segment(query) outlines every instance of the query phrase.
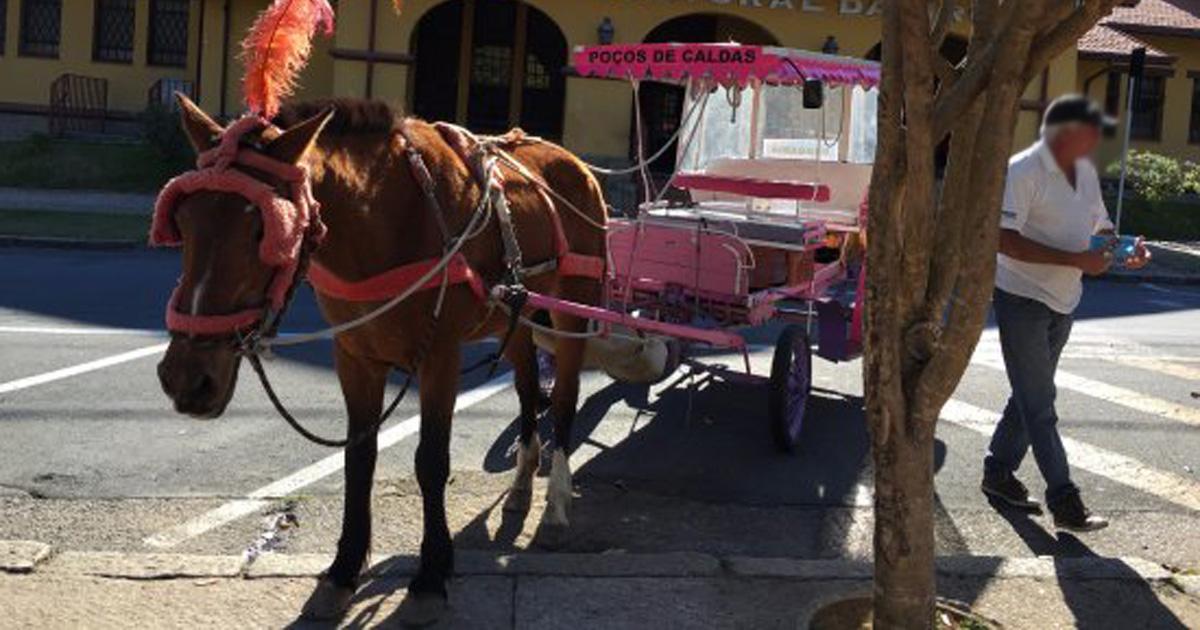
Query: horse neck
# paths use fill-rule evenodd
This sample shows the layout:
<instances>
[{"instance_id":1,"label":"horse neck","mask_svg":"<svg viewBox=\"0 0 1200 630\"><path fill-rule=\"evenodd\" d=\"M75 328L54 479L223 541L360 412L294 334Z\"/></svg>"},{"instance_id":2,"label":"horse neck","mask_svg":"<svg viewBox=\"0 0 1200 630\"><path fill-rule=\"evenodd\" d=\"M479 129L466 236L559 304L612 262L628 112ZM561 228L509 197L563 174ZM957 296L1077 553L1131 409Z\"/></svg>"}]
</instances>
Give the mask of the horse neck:
<instances>
[{"instance_id":1,"label":"horse neck","mask_svg":"<svg viewBox=\"0 0 1200 630\"><path fill-rule=\"evenodd\" d=\"M329 229L326 238L316 255L318 262L331 269L353 275L373 274L395 266L439 255L443 240L435 219L430 211L408 164L402 148L385 132L324 137L307 158L315 178L314 193L322 206L322 217Z\"/></svg>"}]
</instances>

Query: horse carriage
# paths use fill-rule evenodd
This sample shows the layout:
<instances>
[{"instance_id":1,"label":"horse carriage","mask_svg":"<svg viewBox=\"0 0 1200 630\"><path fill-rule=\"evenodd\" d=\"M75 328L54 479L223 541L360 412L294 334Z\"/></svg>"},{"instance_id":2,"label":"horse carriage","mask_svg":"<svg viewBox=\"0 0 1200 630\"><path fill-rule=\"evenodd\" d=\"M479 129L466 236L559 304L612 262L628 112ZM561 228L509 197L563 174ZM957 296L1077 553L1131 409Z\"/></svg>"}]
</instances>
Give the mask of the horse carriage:
<instances>
[{"instance_id":1,"label":"horse carriage","mask_svg":"<svg viewBox=\"0 0 1200 630\"><path fill-rule=\"evenodd\" d=\"M421 620L443 609L454 561L444 502L449 472L451 426L462 373L461 344L491 336L503 339L499 353L511 364L520 407L517 467L503 509L528 512L542 448L537 426L544 410L555 426L542 525L564 529L573 494L569 456L581 369L588 355L658 363L644 375L662 376L682 364L723 378L767 386L777 442L788 450L798 441L811 388L814 332L817 355L837 361L853 358L861 347L863 264L864 199L874 151L874 114L878 67L869 62L784 49L715 44L609 46L578 49L573 66L584 77L664 81L687 87L687 108L678 134L677 171L661 192L647 187L643 204L610 218L596 177L568 150L519 132L484 138L452 125L410 119L375 101L312 102L285 106L318 28L332 33L334 12L327 0L277 0L259 16L244 43L246 114L226 127L181 95L182 128L198 153L197 168L168 182L156 202L150 242L183 249L181 278L165 309L171 340L157 373L178 412L204 418L221 416L231 401L243 359L252 366L280 415L310 442L345 449L345 508L337 555L304 607L308 617L333 618L345 613L367 561L377 433L418 375L422 422L415 464L425 521L420 566L408 589ZM269 383L262 361L272 348L333 339L335 366L349 413L345 439L326 439L307 431L288 411ZM312 284L329 329L281 337L277 332L299 284ZM770 376L753 374L747 340L738 328L783 321ZM550 335L556 364L548 411L539 387L535 331ZM701 363L699 347L742 353L744 371ZM409 378L390 406L383 402L391 370L407 371ZM679 352L646 352L656 344Z\"/></svg>"},{"instance_id":2,"label":"horse carriage","mask_svg":"<svg viewBox=\"0 0 1200 630\"><path fill-rule=\"evenodd\" d=\"M767 388L772 432L780 449L791 452L800 438L811 388L814 339L817 356L836 362L854 359L861 351L864 271L860 245L865 226L865 200L874 152L878 66L871 62L788 49L726 44L646 44L638 45L581 47L574 52L574 68L583 77L669 82L686 88L681 124L675 138L677 168L660 192L652 190L646 169L650 160L639 159L644 202L623 217L610 219L607 236L609 273L606 309L591 308L534 295L529 302L537 308L568 310L603 324L667 337L683 343L683 362L694 371ZM775 321L787 323L777 340L769 376L753 373L746 339L735 329ZM710 366L688 356L687 348L698 345L742 353L744 371ZM671 188L685 195L667 199Z\"/></svg>"}]
</instances>

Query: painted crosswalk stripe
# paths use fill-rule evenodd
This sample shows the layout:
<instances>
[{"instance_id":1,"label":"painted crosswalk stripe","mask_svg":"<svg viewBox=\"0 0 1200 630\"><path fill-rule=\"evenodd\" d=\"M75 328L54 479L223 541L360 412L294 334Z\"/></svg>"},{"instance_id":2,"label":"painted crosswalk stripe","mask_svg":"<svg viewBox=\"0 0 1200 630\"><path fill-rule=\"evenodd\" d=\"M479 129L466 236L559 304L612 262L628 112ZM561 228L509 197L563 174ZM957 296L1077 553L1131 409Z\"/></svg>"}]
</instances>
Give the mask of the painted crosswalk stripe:
<instances>
[{"instance_id":1,"label":"painted crosswalk stripe","mask_svg":"<svg viewBox=\"0 0 1200 630\"><path fill-rule=\"evenodd\" d=\"M1110 358L1112 361L1136 368L1143 369L1186 380L1200 382L1200 367L1195 367L1183 361L1154 357L1132 356L1118 356ZM1190 361L1196 361L1200 359L1193 357Z\"/></svg>"},{"instance_id":2,"label":"painted crosswalk stripe","mask_svg":"<svg viewBox=\"0 0 1200 630\"><path fill-rule=\"evenodd\" d=\"M143 539L144 544L159 549L169 549L212 530L266 508L272 499L290 495L339 471L345 466L343 452L339 451L274 482L248 493L244 498L234 499L196 517ZM512 383L512 373L506 373L477 387L459 394L455 406L455 412L473 406L511 387ZM417 433L420 426L420 415L416 414L380 432L378 436L378 450L382 451Z\"/></svg>"},{"instance_id":3,"label":"painted crosswalk stripe","mask_svg":"<svg viewBox=\"0 0 1200 630\"><path fill-rule=\"evenodd\" d=\"M1060 369L1056 375L1055 382L1058 387L1077 392L1086 396L1138 411L1195 426L1200 426L1200 409L1187 403L1173 401L1144 394L1131 389L1113 385L1065 371ZM973 363L1001 371L1005 369L1003 362L976 356Z\"/></svg>"},{"instance_id":4,"label":"painted crosswalk stripe","mask_svg":"<svg viewBox=\"0 0 1200 630\"><path fill-rule=\"evenodd\" d=\"M1103 477L1190 510L1200 511L1200 482L1156 469L1134 459L1063 435L1062 439L1072 466ZM965 428L986 436L991 436L1000 414L957 400L950 400L943 409L941 419L954 425Z\"/></svg>"},{"instance_id":5,"label":"painted crosswalk stripe","mask_svg":"<svg viewBox=\"0 0 1200 630\"><path fill-rule=\"evenodd\" d=\"M163 343L137 349L116 355L8 382L0 383L0 394L9 393L99 370L146 357L157 355L165 351L169 344Z\"/></svg>"},{"instance_id":6,"label":"painted crosswalk stripe","mask_svg":"<svg viewBox=\"0 0 1200 630\"><path fill-rule=\"evenodd\" d=\"M162 330L125 328L105 328L81 326L16 326L6 325L0 327L0 334L63 336L133 336L166 337L167 333Z\"/></svg>"}]
</instances>

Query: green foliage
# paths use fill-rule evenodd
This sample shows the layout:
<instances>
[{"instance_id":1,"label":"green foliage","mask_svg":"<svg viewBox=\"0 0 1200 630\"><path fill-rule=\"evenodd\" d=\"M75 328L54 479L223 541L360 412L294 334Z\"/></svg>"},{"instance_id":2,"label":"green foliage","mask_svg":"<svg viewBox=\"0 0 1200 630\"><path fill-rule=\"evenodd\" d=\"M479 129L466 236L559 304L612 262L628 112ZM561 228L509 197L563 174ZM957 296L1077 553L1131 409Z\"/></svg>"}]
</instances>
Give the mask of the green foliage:
<instances>
[{"instance_id":1,"label":"green foliage","mask_svg":"<svg viewBox=\"0 0 1200 630\"><path fill-rule=\"evenodd\" d=\"M1177 198L1185 194L1200 192L1200 170L1195 163L1188 162L1182 163L1176 159L1147 151L1131 151L1129 155L1128 174L1128 185L1144 200L1155 203ZM1108 166L1107 173L1110 177L1120 177L1120 162L1116 161Z\"/></svg>"},{"instance_id":2,"label":"green foliage","mask_svg":"<svg viewBox=\"0 0 1200 630\"><path fill-rule=\"evenodd\" d=\"M193 151L182 129L178 112L170 107L160 104L152 104L143 113L141 119L144 137L147 143L157 151L161 157L177 171L187 170L193 161Z\"/></svg>"},{"instance_id":3,"label":"green foliage","mask_svg":"<svg viewBox=\"0 0 1200 630\"><path fill-rule=\"evenodd\" d=\"M1192 241L1200 240L1200 203L1184 200L1152 202L1142 199L1126 199L1122 221L1121 231L1126 234L1135 235L1142 235L1151 240ZM1115 211L1116 203L1115 198L1106 199L1106 204L1110 212Z\"/></svg>"},{"instance_id":4,"label":"green foliage","mask_svg":"<svg viewBox=\"0 0 1200 630\"><path fill-rule=\"evenodd\" d=\"M192 160L189 156L184 163L166 159L160 151L146 142L93 142L77 140L57 140L44 135L34 135L24 140L15 142L0 142L0 186L34 188L65 189L90 189L120 192L156 192L171 177L186 169Z\"/></svg>"}]
</instances>

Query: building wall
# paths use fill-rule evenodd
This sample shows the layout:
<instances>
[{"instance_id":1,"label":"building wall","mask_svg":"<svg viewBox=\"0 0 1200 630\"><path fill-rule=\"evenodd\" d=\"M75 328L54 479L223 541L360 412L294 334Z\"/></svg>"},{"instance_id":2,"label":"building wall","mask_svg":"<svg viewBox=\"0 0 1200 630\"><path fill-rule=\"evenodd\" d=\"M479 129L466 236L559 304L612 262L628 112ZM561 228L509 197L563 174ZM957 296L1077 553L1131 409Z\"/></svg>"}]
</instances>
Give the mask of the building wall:
<instances>
[{"instance_id":1,"label":"building wall","mask_svg":"<svg viewBox=\"0 0 1200 630\"><path fill-rule=\"evenodd\" d=\"M561 29L570 47L597 43L597 29L603 17L610 17L615 27L615 42L622 43L641 42L653 28L672 18L690 14L718 14L748 19L767 31L784 46L819 50L828 35L835 35L844 55L865 56L879 41L878 8L872 0L747 0L741 3L722 0L679 1L675 0L529 0L529 4L547 14ZM599 156L624 157L628 152L631 121L631 87L623 82L570 78L567 82L563 144L579 152ZM376 30L376 50L391 53L409 53L413 32L422 15L442 0L405 0L403 14L396 15L385 0L379 2L379 15ZM370 1L341 3L336 47L360 50L367 49ZM403 65L377 64L371 95L405 107L411 107L411 69ZM332 93L344 96L361 96L365 94L366 64L360 61L338 60L333 62Z\"/></svg>"},{"instance_id":2,"label":"building wall","mask_svg":"<svg viewBox=\"0 0 1200 630\"><path fill-rule=\"evenodd\" d=\"M145 66L149 0L138 0L135 60L132 66L92 62L92 0L64 1L61 58L55 61L17 57L20 0L9 0L7 49L0 59L0 102L46 105L50 80L66 71L110 79L110 108L136 113L146 105L146 91L160 76L195 79L199 62L201 106L215 114L235 117L242 109L239 42L267 0L193 0L191 57L187 68L171 69ZM786 47L819 49L830 35L836 36L842 55L865 56L879 41L878 0L550 0L529 0L529 4L547 14L564 34L569 48L598 43L597 27L607 15L615 26L615 42L639 42L666 20L690 14L712 14L742 18L757 25ZM331 50L366 51L370 45L370 11L377 8L374 49L383 54L410 54L413 33L422 15L443 0L405 0L403 14L394 12L390 0L344 0L339 3L338 28L333 40L318 38L310 66L305 70L297 98L332 96L361 97L367 95L367 64L360 60L333 57ZM599 157L627 158L632 121L632 91L627 82L574 78L567 79L563 143L577 152ZM380 62L374 66L370 95L406 110L412 106L412 66ZM1050 96L1078 89L1073 52L1055 61L1049 73ZM1025 112L1021 118L1017 143L1032 139L1037 131L1037 112ZM1041 83L1036 80L1028 96L1038 98ZM203 42L198 31L202 9L204 25ZM225 41L226 18L229 42Z\"/></svg>"},{"instance_id":3,"label":"building wall","mask_svg":"<svg viewBox=\"0 0 1200 630\"><path fill-rule=\"evenodd\" d=\"M1200 40L1186 38L1138 35L1145 42L1176 57L1171 76L1167 79L1165 89L1165 102L1161 137L1157 140L1134 140L1130 146L1137 150L1151 151L1181 159L1200 161L1200 144L1189 143L1189 132L1193 93L1193 80L1188 73L1200 72ZM1093 61L1080 62L1079 77L1079 89L1083 90L1083 84L1087 77L1102 71L1107 67L1105 63ZM1106 143L1101 152L1101 162L1106 164L1119 158L1120 141L1114 140ZM1102 77L1092 82L1088 95L1101 101L1104 97L1106 80ZM1127 93L1123 81L1121 96L1121 116L1125 116Z\"/></svg>"},{"instance_id":4,"label":"building wall","mask_svg":"<svg viewBox=\"0 0 1200 630\"><path fill-rule=\"evenodd\" d=\"M260 11L269 4L269 0L203 0L205 15L205 31L201 49L202 61L200 104L207 112L226 117L234 117L243 110L241 83L244 67L241 61L240 42ZM318 37L314 43L312 58L301 76L296 99L330 97L333 83L334 61L329 52L334 44L329 38ZM228 5L229 41L226 48L224 25ZM345 7L356 6L362 2L343 2ZM223 87L221 82L223 74L227 77Z\"/></svg>"},{"instance_id":5,"label":"building wall","mask_svg":"<svg viewBox=\"0 0 1200 630\"><path fill-rule=\"evenodd\" d=\"M89 0L65 0L63 6L58 59L50 59L19 56L18 51L20 36L20 0L8 0L7 7L5 49L0 59L0 104L37 109L48 107L50 85L60 74L73 73L108 79L108 108L124 112L140 112L146 107L149 88L162 77L193 80L196 70L196 52L198 43L198 13L200 0L192 0L192 14L189 20L189 63L183 68L148 66L146 60L149 25L149 0L137 0L133 62L128 64L93 61L93 32L95 3Z\"/></svg>"}]
</instances>

